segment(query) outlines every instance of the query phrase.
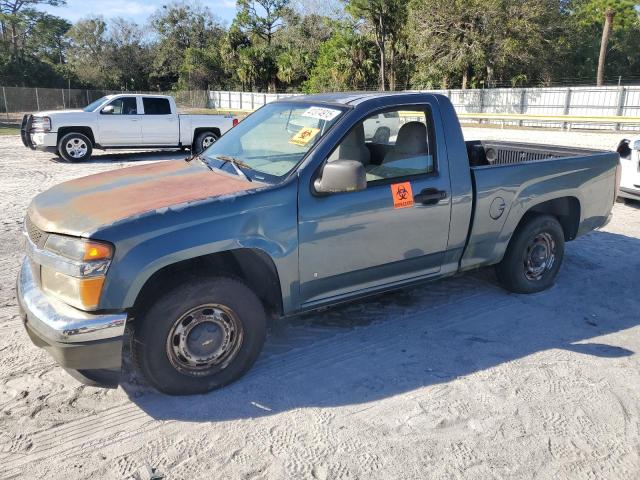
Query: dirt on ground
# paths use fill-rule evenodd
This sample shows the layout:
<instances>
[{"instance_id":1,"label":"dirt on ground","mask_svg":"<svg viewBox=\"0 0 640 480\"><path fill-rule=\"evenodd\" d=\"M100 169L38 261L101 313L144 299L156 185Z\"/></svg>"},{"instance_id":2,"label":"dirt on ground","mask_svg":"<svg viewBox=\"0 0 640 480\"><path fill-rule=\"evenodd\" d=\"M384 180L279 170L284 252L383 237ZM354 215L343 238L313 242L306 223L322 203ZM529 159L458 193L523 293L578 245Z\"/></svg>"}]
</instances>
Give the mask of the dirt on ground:
<instances>
[{"instance_id":1,"label":"dirt on ground","mask_svg":"<svg viewBox=\"0 0 640 480\"><path fill-rule=\"evenodd\" d=\"M125 359L124 384L115 391L82 386L30 342L21 323L13 287L22 256L21 223L31 197L59 182L96 172L152 161L177 161L185 154L160 152L100 154L87 164L58 163L51 155L25 150L17 137L0 137L0 466L0 478L123 479L143 466L152 467L169 479L455 479L631 479L640 477L640 266L640 210L636 205L615 204L613 220L607 227L567 244L565 259L556 286L536 295L512 295L499 287L490 268L314 314L282 320L272 326L264 352L247 376L225 389L201 396L171 397L154 392ZM614 147L621 135L465 129L468 138L512 139L604 148Z\"/></svg>"}]
</instances>

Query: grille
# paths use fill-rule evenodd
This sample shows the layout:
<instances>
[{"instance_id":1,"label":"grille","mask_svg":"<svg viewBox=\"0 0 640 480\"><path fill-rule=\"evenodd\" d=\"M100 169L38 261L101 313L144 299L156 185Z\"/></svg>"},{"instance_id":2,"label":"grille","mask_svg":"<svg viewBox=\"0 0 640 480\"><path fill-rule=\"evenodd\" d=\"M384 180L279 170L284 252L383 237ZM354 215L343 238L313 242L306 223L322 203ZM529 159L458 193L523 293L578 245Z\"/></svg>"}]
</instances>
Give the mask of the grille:
<instances>
[{"instance_id":1,"label":"grille","mask_svg":"<svg viewBox=\"0 0 640 480\"><path fill-rule=\"evenodd\" d=\"M48 235L33 224L29 217L26 217L25 224L25 228L28 236L32 243L41 248L43 247Z\"/></svg>"}]
</instances>

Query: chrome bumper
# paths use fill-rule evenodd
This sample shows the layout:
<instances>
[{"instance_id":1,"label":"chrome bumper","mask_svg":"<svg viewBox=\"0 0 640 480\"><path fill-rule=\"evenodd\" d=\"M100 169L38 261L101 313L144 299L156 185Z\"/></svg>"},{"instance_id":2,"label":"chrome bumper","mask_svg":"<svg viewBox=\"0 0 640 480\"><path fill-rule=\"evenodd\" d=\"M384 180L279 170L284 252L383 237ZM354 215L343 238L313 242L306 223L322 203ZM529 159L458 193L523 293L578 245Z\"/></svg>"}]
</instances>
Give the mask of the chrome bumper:
<instances>
[{"instance_id":1,"label":"chrome bumper","mask_svg":"<svg viewBox=\"0 0 640 480\"><path fill-rule=\"evenodd\" d=\"M112 386L119 373L121 362L122 341L127 317L126 313L96 315L76 309L43 293L35 280L29 260L25 259L17 279L17 296L25 327L33 343L49 352L61 366L71 370L71 374L85 383L107 386Z\"/></svg>"},{"instance_id":2,"label":"chrome bumper","mask_svg":"<svg viewBox=\"0 0 640 480\"><path fill-rule=\"evenodd\" d=\"M18 299L22 308L26 314L29 327L45 339L53 342L72 343L101 340L123 336L127 315L124 313L97 315L79 310L64 303L48 296L35 283L31 267L28 261L24 261L18 279Z\"/></svg>"}]
</instances>

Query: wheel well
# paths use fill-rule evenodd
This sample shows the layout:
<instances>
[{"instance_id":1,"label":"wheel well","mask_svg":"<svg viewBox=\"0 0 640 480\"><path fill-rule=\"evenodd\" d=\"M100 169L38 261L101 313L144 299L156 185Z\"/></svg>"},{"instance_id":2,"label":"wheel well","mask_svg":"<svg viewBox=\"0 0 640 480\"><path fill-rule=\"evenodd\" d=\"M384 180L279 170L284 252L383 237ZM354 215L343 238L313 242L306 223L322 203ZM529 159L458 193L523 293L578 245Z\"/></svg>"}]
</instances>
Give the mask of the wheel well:
<instances>
[{"instance_id":1,"label":"wheel well","mask_svg":"<svg viewBox=\"0 0 640 480\"><path fill-rule=\"evenodd\" d=\"M565 241L573 240L577 235L580 222L580 203L578 199L574 197L562 197L538 204L529 209L520 221L518 227L526 222L529 217L536 214L549 214L557 218L562 227L564 233Z\"/></svg>"},{"instance_id":2,"label":"wheel well","mask_svg":"<svg viewBox=\"0 0 640 480\"><path fill-rule=\"evenodd\" d=\"M197 136L202 133L207 132L211 132L218 136L219 137L221 136L221 132L219 128L215 127L202 127L194 129L193 142L194 144Z\"/></svg>"},{"instance_id":3,"label":"wheel well","mask_svg":"<svg viewBox=\"0 0 640 480\"><path fill-rule=\"evenodd\" d=\"M91 141L94 146L95 144L95 139L91 128L86 126L69 126L65 127L58 128L58 134L57 139L58 141L65 135L69 133L81 133L87 136Z\"/></svg>"},{"instance_id":4,"label":"wheel well","mask_svg":"<svg viewBox=\"0 0 640 480\"><path fill-rule=\"evenodd\" d=\"M134 317L136 312L142 310L159 296L181 282L204 276L228 276L241 280L258 296L269 313L279 315L283 313L280 283L276 267L271 258L261 250L243 248L189 259L164 267L150 277L137 296L133 309Z\"/></svg>"}]
</instances>

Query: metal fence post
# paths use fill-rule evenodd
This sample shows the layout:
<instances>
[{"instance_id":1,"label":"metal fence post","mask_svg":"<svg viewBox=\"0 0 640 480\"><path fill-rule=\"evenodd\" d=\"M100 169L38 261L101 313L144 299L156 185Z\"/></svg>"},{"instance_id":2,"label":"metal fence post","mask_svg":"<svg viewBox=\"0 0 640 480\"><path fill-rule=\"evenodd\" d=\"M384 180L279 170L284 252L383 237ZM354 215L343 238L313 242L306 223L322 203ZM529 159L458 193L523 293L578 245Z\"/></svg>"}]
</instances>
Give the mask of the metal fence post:
<instances>
[{"instance_id":1,"label":"metal fence post","mask_svg":"<svg viewBox=\"0 0 640 480\"><path fill-rule=\"evenodd\" d=\"M527 98L526 97L527 93L527 89L522 87L521 91L519 109L519 113L523 115L525 113L526 103ZM522 127L523 123L521 119L518 123L519 126Z\"/></svg>"},{"instance_id":2,"label":"metal fence post","mask_svg":"<svg viewBox=\"0 0 640 480\"><path fill-rule=\"evenodd\" d=\"M254 103L255 103L254 96L255 96L254 92L251 92L251 109L252 111L256 109L255 108Z\"/></svg>"},{"instance_id":3,"label":"metal fence post","mask_svg":"<svg viewBox=\"0 0 640 480\"><path fill-rule=\"evenodd\" d=\"M35 88L36 104L38 112L39 111L40 111L39 97L38 92L38 88Z\"/></svg>"},{"instance_id":4,"label":"metal fence post","mask_svg":"<svg viewBox=\"0 0 640 480\"><path fill-rule=\"evenodd\" d=\"M63 109L66 108L65 104L64 89L61 89L62 96L63 108Z\"/></svg>"},{"instance_id":5,"label":"metal fence post","mask_svg":"<svg viewBox=\"0 0 640 480\"><path fill-rule=\"evenodd\" d=\"M5 110L7 121L9 121L9 114L5 88L4 86L2 87L4 102Z\"/></svg>"},{"instance_id":6,"label":"metal fence post","mask_svg":"<svg viewBox=\"0 0 640 480\"><path fill-rule=\"evenodd\" d=\"M86 88L86 93L87 105L91 103L90 100L89 94L89 90L87 89Z\"/></svg>"},{"instance_id":7,"label":"metal fence post","mask_svg":"<svg viewBox=\"0 0 640 480\"><path fill-rule=\"evenodd\" d=\"M617 116L623 116L624 110L624 106L626 99L626 88L624 87L619 87L618 98L617 108L616 113ZM621 124L619 123L615 125L615 130L618 131L620 130Z\"/></svg>"},{"instance_id":8,"label":"metal fence post","mask_svg":"<svg viewBox=\"0 0 640 480\"><path fill-rule=\"evenodd\" d=\"M571 104L572 89L568 86L565 96L564 108L563 113L566 116L568 116L570 112ZM561 129L565 129L570 130L572 125L568 122L564 122Z\"/></svg>"},{"instance_id":9,"label":"metal fence post","mask_svg":"<svg viewBox=\"0 0 640 480\"><path fill-rule=\"evenodd\" d=\"M232 98L231 91L229 91L228 94L228 108L231 109L232 102L231 99Z\"/></svg>"}]
</instances>

